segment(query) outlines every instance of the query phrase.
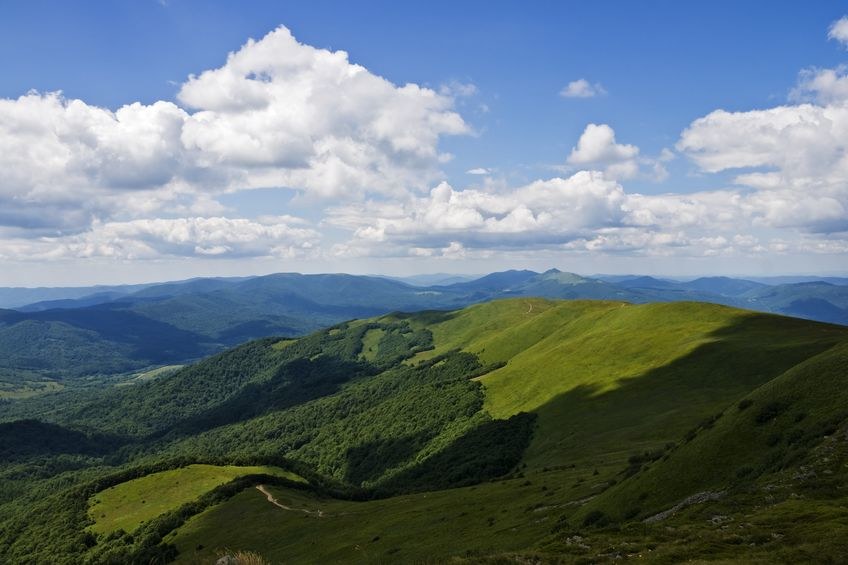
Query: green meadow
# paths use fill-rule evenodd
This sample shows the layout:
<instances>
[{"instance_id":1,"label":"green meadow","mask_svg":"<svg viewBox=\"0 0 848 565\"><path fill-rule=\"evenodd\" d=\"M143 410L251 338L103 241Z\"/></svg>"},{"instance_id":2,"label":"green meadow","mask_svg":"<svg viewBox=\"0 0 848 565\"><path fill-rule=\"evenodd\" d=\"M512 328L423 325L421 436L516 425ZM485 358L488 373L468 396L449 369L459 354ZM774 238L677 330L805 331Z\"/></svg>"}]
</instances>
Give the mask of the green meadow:
<instances>
[{"instance_id":1,"label":"green meadow","mask_svg":"<svg viewBox=\"0 0 848 565\"><path fill-rule=\"evenodd\" d=\"M195 464L188 466L151 474L110 487L93 495L89 501L89 515L93 521L92 530L99 533L107 533L119 530L132 532L143 522L175 509L182 505L195 499L217 487L241 476L262 474L282 477L297 481L304 480L293 473L271 466L222 466Z\"/></svg>"}]
</instances>

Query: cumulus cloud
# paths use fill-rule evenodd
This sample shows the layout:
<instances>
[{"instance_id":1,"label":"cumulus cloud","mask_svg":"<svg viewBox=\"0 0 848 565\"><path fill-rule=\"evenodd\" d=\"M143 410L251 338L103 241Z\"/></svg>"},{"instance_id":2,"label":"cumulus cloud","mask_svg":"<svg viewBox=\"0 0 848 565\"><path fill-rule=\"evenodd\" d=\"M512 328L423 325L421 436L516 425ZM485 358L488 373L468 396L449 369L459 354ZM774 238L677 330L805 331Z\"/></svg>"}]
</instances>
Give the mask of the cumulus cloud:
<instances>
[{"instance_id":1,"label":"cumulus cloud","mask_svg":"<svg viewBox=\"0 0 848 565\"><path fill-rule=\"evenodd\" d=\"M148 105L133 103L112 111L54 93L31 92L16 99L0 99L0 200L6 213L0 215L0 224L7 227L77 231L86 229L94 221L150 213L150 202L164 209L192 209L191 200L197 201L204 212L216 212L212 197L220 192L260 187L289 187L317 197L356 198L369 193L390 193L426 187L438 174L439 164L449 158L438 149L441 136L469 133L469 127L453 109L452 91L441 93L413 84L398 86L349 61L346 52L318 49L298 42L283 26L258 41L251 40L227 58L225 65L188 78L179 91L178 104L162 101ZM470 87L462 84L461 94L467 94ZM29 217L42 212L37 222Z\"/></svg>"},{"instance_id":2,"label":"cumulus cloud","mask_svg":"<svg viewBox=\"0 0 848 565\"><path fill-rule=\"evenodd\" d=\"M636 146L616 143L615 134L612 128L605 124L589 124L579 139L577 145L572 151L568 159L569 164L586 165L614 163L634 159L640 151Z\"/></svg>"},{"instance_id":3,"label":"cumulus cloud","mask_svg":"<svg viewBox=\"0 0 848 565\"><path fill-rule=\"evenodd\" d=\"M127 260L150 259L166 256L185 257L243 257L264 256L295 257L310 253L315 249L321 238L316 231L303 225L303 220L289 217L269 217L253 220L218 217L194 217L173 219L139 219L123 222L96 222L91 229L80 234L32 239L5 240L0 245L0 258L8 260L42 260L104 257Z\"/></svg>"},{"instance_id":4,"label":"cumulus cloud","mask_svg":"<svg viewBox=\"0 0 848 565\"><path fill-rule=\"evenodd\" d=\"M457 190L446 183L439 184L425 197L413 198L402 204L371 202L334 208L330 212L327 223L352 231L354 235L353 246L358 249L371 248L381 253L388 249L402 255L414 250L415 255L442 256L464 249L502 248L553 245L572 240L595 229L622 224L628 215L626 196L621 186L598 172L581 171L569 177L537 181L511 191L496 193L478 189Z\"/></svg>"},{"instance_id":5,"label":"cumulus cloud","mask_svg":"<svg viewBox=\"0 0 848 565\"><path fill-rule=\"evenodd\" d=\"M30 93L15 100L0 99L0 200L6 213L0 220L3 226L66 230L78 230L87 227L93 216L108 216L120 208L124 195L140 190L170 192L172 200L182 190L177 177L185 168L180 141L181 128L187 114L172 103L158 102L152 105L131 104L116 111L90 106L78 100L65 100L59 93L45 94ZM40 222L34 223L28 218L40 209Z\"/></svg>"},{"instance_id":6,"label":"cumulus cloud","mask_svg":"<svg viewBox=\"0 0 848 565\"><path fill-rule=\"evenodd\" d=\"M828 38L833 39L841 43L848 48L848 16L844 16L830 25L828 32Z\"/></svg>"},{"instance_id":7,"label":"cumulus cloud","mask_svg":"<svg viewBox=\"0 0 848 565\"><path fill-rule=\"evenodd\" d=\"M559 92L560 96L567 98L590 98L607 94L607 92L603 86L599 83L591 83L585 79L581 78L571 82L567 85Z\"/></svg>"},{"instance_id":8,"label":"cumulus cloud","mask_svg":"<svg viewBox=\"0 0 848 565\"><path fill-rule=\"evenodd\" d=\"M327 222L353 232L346 253L447 257L455 250L467 258L496 249L503 253L538 251L544 249L578 253L708 257L792 253L840 254L848 249L848 73L843 66L832 69L808 69L801 72L796 88L790 93L791 104L739 112L717 110L693 121L681 134L675 148L693 162L701 174L731 173L732 186L693 193L645 194L627 192L619 182L639 176L667 177L664 164L675 156L667 149L654 159L643 156L637 146L617 142L614 130L607 124L588 124L566 160L571 176L534 182L517 188L487 186L460 191L442 182L429 195L391 203L370 202L332 209ZM830 37L848 44L848 19L844 18L831 27ZM574 81L571 93L588 92L589 82Z\"/></svg>"},{"instance_id":9,"label":"cumulus cloud","mask_svg":"<svg viewBox=\"0 0 848 565\"><path fill-rule=\"evenodd\" d=\"M334 247L334 255L342 257L380 257L477 258L489 256L494 252L530 256L543 250L558 250L562 252L704 257L759 254L765 252L831 253L848 248L848 240L810 233L789 241L778 238L768 228L781 227L780 211L790 211L795 219L799 211L788 203L764 205L756 197L737 190L722 190L684 194L649 195L626 192L621 185L598 172L581 171L569 177L537 181L510 191L495 193L477 189L456 190L445 182L434 188L428 197L416 198L402 204L371 202L332 208L326 222L354 234L350 242ZM832 218L840 217L839 209L831 210ZM818 210L812 206L807 212L814 215Z\"/></svg>"},{"instance_id":10,"label":"cumulus cloud","mask_svg":"<svg viewBox=\"0 0 848 565\"><path fill-rule=\"evenodd\" d=\"M843 65L833 69L823 69L813 68L803 70L800 74L798 84L790 93L790 100L798 102L816 102L824 105L848 101L848 69Z\"/></svg>"},{"instance_id":11,"label":"cumulus cloud","mask_svg":"<svg viewBox=\"0 0 848 565\"><path fill-rule=\"evenodd\" d=\"M240 183L249 186L289 186L324 197L349 197L371 192L395 193L401 188L422 188L438 174L438 164L446 158L438 149L440 136L470 133L470 128L453 108L452 88L442 93L413 84L398 86L349 61L346 52L319 49L300 43L282 26L259 41L250 40L241 50L230 54L225 65L189 78L177 96L186 107L196 110L185 123L181 139L187 150L196 151L204 164L233 169ZM461 85L460 94L468 94L469 85Z\"/></svg>"},{"instance_id":12,"label":"cumulus cloud","mask_svg":"<svg viewBox=\"0 0 848 565\"><path fill-rule=\"evenodd\" d=\"M312 257L328 253L334 257L411 257L468 259L497 253L533 253L543 249L574 253L712 256L765 253L845 253L848 249L848 70L844 67L803 70L786 106L739 112L717 110L693 121L682 133L675 147L704 174L731 172L731 187L685 194L640 194L626 191L621 183L633 178L661 180L669 175L664 165L676 155L666 148L657 157L644 156L636 145L619 143L611 125L589 123L566 158L566 175L513 187L484 178L480 188L457 189L442 180L440 166L452 158L439 147L443 137L472 133L455 108L455 99L476 94L473 84L451 83L436 90L414 84L396 85L349 61L347 53L304 46L282 27L228 55L224 65L187 78L174 102L134 103L112 110L63 97L61 93L29 93L16 99L0 99L0 260L106 258L131 260L164 257ZM333 204L317 227L293 217L232 218L218 200L223 193L268 187L294 189L307 203L320 208ZM601 85L579 79L562 90L563 97L588 97L606 93ZM350 239L324 250L320 226L349 232ZM848 18L833 24L828 36L848 45ZM491 175L491 169L477 167L465 171L471 175Z\"/></svg>"},{"instance_id":13,"label":"cumulus cloud","mask_svg":"<svg viewBox=\"0 0 848 565\"><path fill-rule=\"evenodd\" d=\"M591 168L605 171L608 177L622 179L634 177L639 171L639 165L637 159L639 155L639 148L633 145L617 143L614 130L607 124L588 124L567 159L567 164L583 168Z\"/></svg>"},{"instance_id":14,"label":"cumulus cloud","mask_svg":"<svg viewBox=\"0 0 848 565\"><path fill-rule=\"evenodd\" d=\"M718 110L693 122L681 135L677 148L691 158L701 170L707 172L736 171L735 184L757 190L744 196L744 202L751 210L750 214L758 224L774 227L796 227L812 232L832 233L848 230L848 105L835 103L827 105L804 104L743 112L729 112Z\"/></svg>"}]
</instances>

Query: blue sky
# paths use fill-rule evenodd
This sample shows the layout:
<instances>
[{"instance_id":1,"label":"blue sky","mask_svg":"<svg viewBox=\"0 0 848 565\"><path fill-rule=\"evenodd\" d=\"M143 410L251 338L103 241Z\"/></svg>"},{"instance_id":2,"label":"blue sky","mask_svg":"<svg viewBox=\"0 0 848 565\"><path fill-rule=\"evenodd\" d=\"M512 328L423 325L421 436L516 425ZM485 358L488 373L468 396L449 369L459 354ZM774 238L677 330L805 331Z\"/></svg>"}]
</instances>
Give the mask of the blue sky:
<instances>
[{"instance_id":1,"label":"blue sky","mask_svg":"<svg viewBox=\"0 0 848 565\"><path fill-rule=\"evenodd\" d=\"M515 267L556 267L583 272L645 272L658 274L846 272L844 157L840 110L845 104L846 41L828 30L847 13L842 2L691 2L426 2L168 2L19 2L6 5L0 25L0 100L0 146L41 146L39 135L49 136L43 153L6 156L14 174L0 180L0 257L10 268L0 275L0 284L61 284L113 282L288 270L408 273L441 271L478 272ZM219 76L186 87L188 76L226 67L228 53L242 50L249 37L261 42L281 25L296 39L268 39L272 56L297 57L299 47L346 51L350 62L394 85L385 93L377 83L348 97L343 84L334 94L306 99L296 94L328 87L320 69L295 80L278 64L265 80L274 103L320 119L323 141L299 118L253 118L256 108L242 101L237 119L231 103L242 87L227 93L228 107L208 93L232 86ZM172 104L136 118L183 129L154 155L149 140L103 115L135 102L153 109L158 101ZM812 153L799 166L793 146L773 144L792 135L770 130L792 119L817 123L816 143L839 148L823 163ZM187 145L184 121L205 111L218 120ZM240 132L257 141L262 163L228 145ZM560 92L580 79L598 94L590 97L565 97ZM324 168L341 154L346 174L301 162L320 154ZM35 162L58 154L67 157L53 173ZM775 135L740 145L737 140L765 128ZM411 82L439 98L434 107L428 95L401 92ZM586 138L585 152L576 152L589 124L606 127ZM44 131L21 137L20 130L41 119ZM374 108L394 103L401 109L381 117ZM353 145L366 175L351 169ZM334 115L342 100L363 107ZM75 99L85 105L84 118L68 110ZM246 52L247 66L270 64ZM785 107L782 117L751 113ZM372 133L389 119L391 131ZM772 177L742 178L752 173L773 173ZM398 148L412 139L418 149Z\"/></svg>"}]
</instances>

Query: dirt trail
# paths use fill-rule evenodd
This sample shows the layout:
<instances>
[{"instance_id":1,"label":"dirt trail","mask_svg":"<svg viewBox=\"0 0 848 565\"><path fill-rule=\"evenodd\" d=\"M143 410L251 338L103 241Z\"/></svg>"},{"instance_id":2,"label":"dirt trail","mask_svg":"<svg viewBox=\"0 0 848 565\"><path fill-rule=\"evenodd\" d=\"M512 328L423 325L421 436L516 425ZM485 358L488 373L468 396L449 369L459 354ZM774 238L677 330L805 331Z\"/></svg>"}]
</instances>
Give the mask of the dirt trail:
<instances>
[{"instance_id":1,"label":"dirt trail","mask_svg":"<svg viewBox=\"0 0 848 565\"><path fill-rule=\"evenodd\" d=\"M528 305L528 310L526 313L526 314L530 314L532 312L533 308L533 304L531 301Z\"/></svg>"},{"instance_id":2,"label":"dirt trail","mask_svg":"<svg viewBox=\"0 0 848 565\"><path fill-rule=\"evenodd\" d=\"M298 512L302 512L307 514L314 515L320 518L326 515L320 510L313 510L294 508L279 503L265 487L264 485L257 485L256 489L266 496L268 502L284 510Z\"/></svg>"}]
</instances>

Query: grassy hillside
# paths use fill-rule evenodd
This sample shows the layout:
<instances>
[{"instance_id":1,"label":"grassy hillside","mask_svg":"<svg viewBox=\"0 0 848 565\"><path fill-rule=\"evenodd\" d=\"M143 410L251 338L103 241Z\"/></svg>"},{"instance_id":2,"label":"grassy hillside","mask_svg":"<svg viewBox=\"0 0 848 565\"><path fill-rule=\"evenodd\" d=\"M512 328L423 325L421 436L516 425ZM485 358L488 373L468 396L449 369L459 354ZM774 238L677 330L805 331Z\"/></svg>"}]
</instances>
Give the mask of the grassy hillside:
<instances>
[{"instance_id":1,"label":"grassy hillside","mask_svg":"<svg viewBox=\"0 0 848 565\"><path fill-rule=\"evenodd\" d=\"M428 561L438 556L465 555L477 556L527 548L550 531L551 510L528 508L530 500L568 502L560 491L555 498L547 497L539 484L523 486L525 479L516 479L472 487L414 495L402 495L386 499L359 502L335 499L282 487L268 488L277 501L292 509L282 509L272 504L257 489L247 489L232 499L193 518L165 540L175 544L179 552L177 563L210 563L220 550L259 549L262 556L274 562L332 562L411 563Z\"/></svg>"},{"instance_id":2,"label":"grassy hillside","mask_svg":"<svg viewBox=\"0 0 848 565\"><path fill-rule=\"evenodd\" d=\"M640 516L645 517L670 507L692 493L727 489L788 468L805 458L810 448L815 446L826 436L831 436L848 417L848 392L843 385L848 374L848 343L842 343L800 363L741 398L736 404L729 406L707 425L695 429L658 464L648 465L633 479L615 487L588 505L585 512L599 509L610 515L632 513L637 508Z\"/></svg>"},{"instance_id":3,"label":"grassy hillside","mask_svg":"<svg viewBox=\"0 0 848 565\"><path fill-rule=\"evenodd\" d=\"M132 532L144 522L174 509L201 496L215 488L240 476L260 474L278 476L297 481L304 480L293 473L272 466L220 466L195 464L175 469L154 473L107 488L93 495L89 500L89 515L93 521L92 530L99 533L108 533L118 530Z\"/></svg>"},{"instance_id":4,"label":"grassy hillside","mask_svg":"<svg viewBox=\"0 0 848 565\"><path fill-rule=\"evenodd\" d=\"M0 486L19 495L0 506L14 518L0 524L0 552L15 559L28 554L57 555L57 561L115 555L127 562L151 558L208 559L224 548L256 551L272 560L407 562L428 558L521 559L559 555L599 562L639 551L659 561L740 556L742 539L746 556L798 558L775 537L764 543L769 518L785 539L809 538L822 554L835 555L840 545L826 541L826 527L802 532L794 522L803 510L798 493L829 520L842 520L834 501L842 498L848 442L832 444L846 426L845 379L848 374L848 328L700 303L630 304L612 301L559 301L516 297L450 312L432 311L344 323L300 339L261 339L163 377L102 393L80 394L61 406L32 402L44 424L27 424L36 433L57 428L79 447L66 453L47 441L43 451L10 442L14 465L0 466ZM219 492L202 472L186 491L177 487L173 462L263 466L284 456L285 467L309 478L310 486L265 484L268 495L257 490L259 479L248 479ZM63 524L48 540L35 537L47 519L37 509L48 502L67 511ZM743 533L721 530L706 513L711 511L754 526ZM132 481L111 481L111 490L84 486L110 473L130 473ZM79 507L60 497L76 488L97 505ZM150 519L129 536L106 533L126 518L125 530ZM775 515L763 513L762 499L774 495ZM667 533L668 523L681 530L685 544Z\"/></svg>"},{"instance_id":5,"label":"grassy hillside","mask_svg":"<svg viewBox=\"0 0 848 565\"><path fill-rule=\"evenodd\" d=\"M415 359L457 347L475 353L486 362L507 364L481 378L486 390L486 411L501 419L522 411L538 413L540 432L536 434L527 459L531 465L545 466L575 463L576 458L600 464L618 445L641 446L649 450L677 438L675 434L714 414L735 399L846 337L843 328L699 303L678 303L633 305L611 302L554 302L537 299L515 300L474 305L457 313L421 316L433 333L436 349ZM569 429L568 440L555 431Z\"/></svg>"},{"instance_id":6,"label":"grassy hillside","mask_svg":"<svg viewBox=\"0 0 848 565\"><path fill-rule=\"evenodd\" d=\"M821 380L805 385L822 392L840 384L848 354L844 344L848 334L842 328L701 303L630 305L611 302L558 302L516 299L478 305L451 314L433 313L410 317L411 324L424 324L433 334L434 350L417 354L411 364L456 348L477 354L485 363L506 365L477 379L485 385L485 407L494 416L504 418L523 410L537 413L539 422L521 468L526 478L481 485L474 489L389 500L403 506L392 511L390 502L311 501L330 515L334 508L342 516L304 521L263 506L263 499L249 492L192 520L172 538L188 559L197 546L226 530L228 547L259 550L271 560L294 554L329 559L374 561L389 559L412 560L435 556L500 554L504 552L553 551L580 555L592 552L565 543L565 534L547 535L574 521L579 525L595 511L617 524L663 510L692 494L735 482L744 462L728 464L728 456L722 453L726 437L715 440L716 453L685 442L693 430L718 430L723 418L713 418L749 396L783 381L805 380L803 372L817 370ZM283 536L278 544L264 544L250 528L226 525L236 516L247 521L255 512L275 530L299 535ZM460 517L441 510L438 519L423 520L442 497L468 509ZM657 535L644 533L636 537L644 546L662 547L657 556L679 555L680 547L656 542ZM735 442L750 463L769 459L762 450L745 448L755 440L745 436ZM663 458L649 467L665 473L646 485L648 471L634 472L635 464ZM352 520L341 529L335 526L349 513L359 517L371 504L380 517ZM683 469L672 463L688 448L692 469ZM414 530L433 542L401 543ZM807 422L833 422L835 415L824 410ZM689 539L689 550L707 557L710 550ZM319 547L292 539L308 540L329 539ZM698 483L698 477L711 477L713 483ZM843 403L839 395L831 399L834 407ZM767 408L780 401L762 399ZM763 447L775 439L759 438ZM617 534L597 534L614 541ZM819 404L813 395L806 404Z\"/></svg>"},{"instance_id":7,"label":"grassy hillside","mask_svg":"<svg viewBox=\"0 0 848 565\"><path fill-rule=\"evenodd\" d=\"M819 282L767 286L751 281L721 277L703 278L688 282L663 281L649 277L613 277L604 281L552 269L541 274L530 271L508 271L454 284L420 287L385 278L337 274L307 275L284 273L248 278L211 278L134 287L105 287L91 295L32 304L18 311L0 310L0 387L9 391L5 397L30 396L44 390L26 384L34 380L53 380L66 387L78 384L81 377L118 374L158 365L181 364L254 339L270 336L296 337L347 320L381 315L394 311L414 312L429 309L453 309L477 303L511 297L608 300L636 303L694 301L716 303L848 325L848 287ZM22 376L35 371L37 379ZM57 289L58 295L72 289Z\"/></svg>"}]
</instances>

